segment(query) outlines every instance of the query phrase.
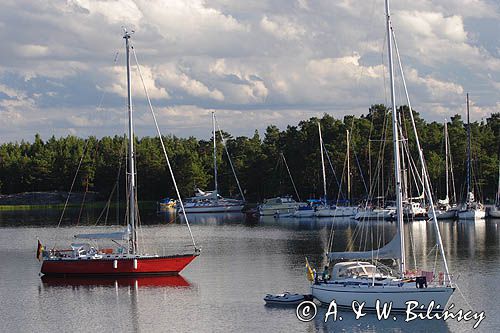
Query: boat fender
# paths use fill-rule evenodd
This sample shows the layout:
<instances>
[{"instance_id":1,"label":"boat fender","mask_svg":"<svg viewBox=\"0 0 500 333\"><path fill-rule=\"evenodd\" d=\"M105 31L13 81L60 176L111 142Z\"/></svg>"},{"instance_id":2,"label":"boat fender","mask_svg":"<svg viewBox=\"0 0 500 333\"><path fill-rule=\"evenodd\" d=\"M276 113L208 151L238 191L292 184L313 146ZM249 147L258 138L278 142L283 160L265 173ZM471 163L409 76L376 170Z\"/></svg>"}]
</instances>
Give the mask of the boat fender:
<instances>
[{"instance_id":1,"label":"boat fender","mask_svg":"<svg viewBox=\"0 0 500 333\"><path fill-rule=\"evenodd\" d=\"M134 269L137 269L137 259L134 259L133 264Z\"/></svg>"},{"instance_id":2,"label":"boat fender","mask_svg":"<svg viewBox=\"0 0 500 333\"><path fill-rule=\"evenodd\" d=\"M117 259L116 261L115 259L113 262L113 268L116 269L117 269L118 263Z\"/></svg>"}]
</instances>

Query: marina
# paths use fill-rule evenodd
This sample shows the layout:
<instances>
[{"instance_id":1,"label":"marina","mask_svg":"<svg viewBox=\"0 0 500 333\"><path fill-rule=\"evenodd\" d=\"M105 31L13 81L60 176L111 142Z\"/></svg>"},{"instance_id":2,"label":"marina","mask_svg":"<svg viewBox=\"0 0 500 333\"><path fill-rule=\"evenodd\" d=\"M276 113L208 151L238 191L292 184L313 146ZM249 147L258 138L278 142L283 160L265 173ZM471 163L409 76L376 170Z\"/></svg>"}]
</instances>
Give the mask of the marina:
<instances>
[{"instance_id":1,"label":"marina","mask_svg":"<svg viewBox=\"0 0 500 333\"><path fill-rule=\"evenodd\" d=\"M500 61L495 33L500 16L500 4L490 0L474 0L474 4L436 0L419 3L396 1L261 1L257 3L223 0L22 2L4 3L0 20L5 53L0 64L0 332L396 332L496 332L499 326L500 232L500 117L498 96Z\"/></svg>"}]
</instances>

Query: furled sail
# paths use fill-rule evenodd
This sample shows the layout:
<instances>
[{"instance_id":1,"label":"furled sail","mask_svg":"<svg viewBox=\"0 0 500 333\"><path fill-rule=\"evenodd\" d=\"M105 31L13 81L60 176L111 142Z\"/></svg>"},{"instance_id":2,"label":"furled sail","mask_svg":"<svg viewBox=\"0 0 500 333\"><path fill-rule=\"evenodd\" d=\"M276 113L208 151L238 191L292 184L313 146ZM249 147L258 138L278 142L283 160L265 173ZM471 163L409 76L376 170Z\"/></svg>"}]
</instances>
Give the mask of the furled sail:
<instances>
[{"instance_id":1,"label":"furled sail","mask_svg":"<svg viewBox=\"0 0 500 333\"><path fill-rule=\"evenodd\" d=\"M379 249L375 249L368 251L341 252L331 252L327 254L330 260L349 259L361 259L365 260L372 259L401 259L400 242L400 235L398 231L393 239L388 243Z\"/></svg>"}]
</instances>

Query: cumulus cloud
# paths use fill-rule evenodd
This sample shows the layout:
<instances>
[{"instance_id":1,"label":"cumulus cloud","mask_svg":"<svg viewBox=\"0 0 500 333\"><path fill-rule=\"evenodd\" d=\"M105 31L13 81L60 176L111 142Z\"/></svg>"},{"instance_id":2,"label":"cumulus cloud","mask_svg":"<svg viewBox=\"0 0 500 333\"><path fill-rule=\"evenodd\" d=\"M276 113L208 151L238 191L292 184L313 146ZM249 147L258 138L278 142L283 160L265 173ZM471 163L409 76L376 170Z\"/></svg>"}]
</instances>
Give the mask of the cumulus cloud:
<instances>
[{"instance_id":1,"label":"cumulus cloud","mask_svg":"<svg viewBox=\"0 0 500 333\"><path fill-rule=\"evenodd\" d=\"M135 30L132 41L140 61L145 84L166 130L178 134L207 136L205 116L214 108L230 132L249 134L272 123L284 126L326 111L337 117L365 112L371 104L387 101L387 59L383 7L382 3L357 0L278 1L196 0L171 1L159 0L123 0L105 1L75 0L46 2L22 0L5 0L0 13L0 35L3 45L0 63L0 128L3 140L27 138L40 129L47 135L68 133L72 131L105 135L121 133L126 120L124 110L126 87L123 50L122 26ZM500 71L500 45L495 34L500 20L500 4L492 0L405 0L392 3L392 17L414 107L428 120L437 120L462 110L464 92L481 91L481 99L472 117L483 117L489 112L498 112L498 95ZM138 117L137 132L151 135L142 85L133 67L133 95ZM94 110L104 93L102 112Z\"/></svg>"},{"instance_id":2,"label":"cumulus cloud","mask_svg":"<svg viewBox=\"0 0 500 333\"><path fill-rule=\"evenodd\" d=\"M260 22L260 26L263 30L279 39L286 40L296 40L303 36L306 32L304 28L298 24L294 23L293 21L286 17L282 16L278 16L273 18L269 18L268 16L264 16Z\"/></svg>"}]
</instances>

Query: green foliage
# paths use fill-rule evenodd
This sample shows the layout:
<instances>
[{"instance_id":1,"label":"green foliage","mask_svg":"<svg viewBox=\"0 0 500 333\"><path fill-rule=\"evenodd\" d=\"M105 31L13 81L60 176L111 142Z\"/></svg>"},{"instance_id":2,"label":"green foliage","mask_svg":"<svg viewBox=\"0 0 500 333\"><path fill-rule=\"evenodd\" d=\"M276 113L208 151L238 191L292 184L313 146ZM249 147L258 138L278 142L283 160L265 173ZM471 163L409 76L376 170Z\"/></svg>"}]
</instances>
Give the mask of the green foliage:
<instances>
[{"instance_id":1,"label":"green foliage","mask_svg":"<svg viewBox=\"0 0 500 333\"><path fill-rule=\"evenodd\" d=\"M302 199L322 196L322 177L317 122L321 123L323 139L334 168L335 176L327 162L328 194L330 198L344 197L346 193L346 130L350 129L352 196L355 200L363 198L370 181L374 184L382 179L389 187L392 180L392 131L390 114L384 105L372 105L367 114L360 117L346 116L341 120L326 114L320 119L314 117L282 130L273 125L268 126L262 138L256 130L252 137L233 137L228 133L223 133L226 144L247 199L255 201L268 197L295 193L280 155L284 154ZM83 139L73 136L58 138L52 137L45 141L36 133L33 143L23 141L0 144L0 191L6 194L30 191L69 190L81 159L80 172L76 175L74 191L96 190L106 199L116 183L118 175L120 195L124 198L127 150L127 139L122 136ZM168 136L163 138L182 196L190 196L196 187L210 190L214 186L213 171L213 139L180 138ZM484 198L493 198L496 190L500 149L500 113L495 113L484 121L471 124L474 178ZM166 196L176 197L159 138L145 137L136 140L137 174L138 191L141 198L154 200ZM443 124L435 122L426 123L416 111L414 116L435 192L441 198L444 192L444 159ZM466 126L459 115L454 115L448 124L455 179L459 196L464 192L463 185L466 173ZM221 195L238 196L238 191L219 132L217 133L219 185ZM403 132L407 134L413 157L417 156L407 107L403 107L405 114L403 118ZM380 173L375 172L377 162L381 158L384 162ZM343 183L340 193L337 181Z\"/></svg>"}]
</instances>

